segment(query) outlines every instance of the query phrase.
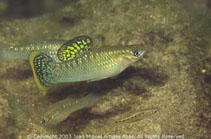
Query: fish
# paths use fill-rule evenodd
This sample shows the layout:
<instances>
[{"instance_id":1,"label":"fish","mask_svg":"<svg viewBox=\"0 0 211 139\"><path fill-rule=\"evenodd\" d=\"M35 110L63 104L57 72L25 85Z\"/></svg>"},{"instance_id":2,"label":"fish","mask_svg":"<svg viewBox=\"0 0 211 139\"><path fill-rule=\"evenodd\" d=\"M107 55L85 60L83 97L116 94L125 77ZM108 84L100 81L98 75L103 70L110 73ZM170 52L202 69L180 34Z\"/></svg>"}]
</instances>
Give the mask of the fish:
<instances>
[{"instance_id":1,"label":"fish","mask_svg":"<svg viewBox=\"0 0 211 139\"><path fill-rule=\"evenodd\" d=\"M37 85L40 90L46 90L50 86L57 83L71 82L75 82L88 81L86 82L96 81L116 76L132 64L140 59L142 55L146 52L147 48L145 45L125 45L106 47L93 47L93 41L89 39L84 38L67 42L59 48L57 52L57 56L60 62L56 62L52 57L45 53L37 51L32 52L29 57L30 64L32 68L35 81ZM88 43L92 44L84 48L84 46Z\"/></svg>"},{"instance_id":2,"label":"fish","mask_svg":"<svg viewBox=\"0 0 211 139\"><path fill-rule=\"evenodd\" d=\"M123 114L126 116L122 116L122 118L117 119L113 120L115 119L112 119L108 121L107 120L107 125L115 125L127 123L130 123L139 121L149 117L158 112L158 108L150 108L143 110L139 110L135 112L132 112L132 115L131 112L130 112L126 114Z\"/></svg>"},{"instance_id":3,"label":"fish","mask_svg":"<svg viewBox=\"0 0 211 139\"><path fill-rule=\"evenodd\" d=\"M88 36L78 36L80 37L76 37L70 40L57 40L59 39L51 40L47 40L31 43L26 44L17 46L7 46L3 44L1 44L0 49L0 59L1 63L10 60L15 60L19 59L24 60L28 60L29 56L30 55L32 51L39 51L44 53L48 55L53 58L56 62L60 62L59 58L57 57L57 53L59 48L66 43L70 41L75 41L76 43L79 38L80 40L84 38L89 39ZM91 41L90 44L86 44L88 45L86 46L91 45Z\"/></svg>"},{"instance_id":4,"label":"fish","mask_svg":"<svg viewBox=\"0 0 211 139\"><path fill-rule=\"evenodd\" d=\"M19 59L24 60L28 60L28 58L31 52L35 50L43 52L47 54L53 58L58 59L57 56L57 51L60 46L67 41L61 40L47 40L45 41L44 41L32 43L27 44L18 46L6 46L0 47L0 58L1 62L4 62L10 60L15 60Z\"/></svg>"},{"instance_id":5,"label":"fish","mask_svg":"<svg viewBox=\"0 0 211 139\"><path fill-rule=\"evenodd\" d=\"M101 99L103 95L98 93L90 93L86 96L81 98L73 98L70 96L65 99L55 103L51 105L42 112L41 112L42 114L38 116L39 118L39 123L46 126L51 126L56 125L60 123L66 119L70 114L74 112L85 108L90 107L96 104Z\"/></svg>"}]
</instances>

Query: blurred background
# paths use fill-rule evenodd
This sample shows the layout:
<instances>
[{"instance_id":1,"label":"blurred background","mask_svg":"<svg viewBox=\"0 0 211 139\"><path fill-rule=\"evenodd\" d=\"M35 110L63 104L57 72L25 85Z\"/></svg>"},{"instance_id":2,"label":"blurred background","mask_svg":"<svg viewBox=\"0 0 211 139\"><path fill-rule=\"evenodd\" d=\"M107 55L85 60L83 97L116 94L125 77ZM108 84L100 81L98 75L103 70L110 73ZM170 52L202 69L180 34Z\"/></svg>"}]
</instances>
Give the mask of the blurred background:
<instances>
[{"instance_id":1,"label":"blurred background","mask_svg":"<svg viewBox=\"0 0 211 139\"><path fill-rule=\"evenodd\" d=\"M68 2L75 1L73 0L0 0L0 20L8 19L27 18L28 18L41 15L47 12L52 12L58 9L64 7Z\"/></svg>"},{"instance_id":2,"label":"blurred background","mask_svg":"<svg viewBox=\"0 0 211 139\"><path fill-rule=\"evenodd\" d=\"M70 2L78 1L80 0L0 0L0 20L8 19L27 18L33 17L36 16L41 15L47 12L52 12L58 9L63 7ZM178 0L182 2L187 6L194 9L202 9L206 8L211 9L211 0Z\"/></svg>"},{"instance_id":3,"label":"blurred background","mask_svg":"<svg viewBox=\"0 0 211 139\"><path fill-rule=\"evenodd\" d=\"M7 45L18 46L29 43L52 39L60 39L69 40L80 35L86 35L92 37L94 43L93 47L109 47L113 45L132 44L139 44L142 42L150 42L153 47L141 60L133 65L123 75L114 80L115 84L109 80L95 84L89 84L71 83L65 88L52 89L45 95L37 88L33 78L31 67L27 61L18 61L4 62L0 69L0 138L25 138L30 134L44 135L65 134L109 134L113 135L120 134L129 134L134 135L138 134L159 135L183 135L187 138L211 138L211 113L210 109L211 105L211 32L211 0L139 0L135 1L127 0L0 0L0 49ZM36 123L37 114L48 106L65 98L72 92L86 93L90 91L100 91L98 90L106 91L106 95L101 102L90 110L82 111L72 117L71 116L64 122L54 127L46 128L41 125ZM120 116L131 107L143 109L153 107L159 108L159 113L140 121L128 125L124 124L116 127L111 125L106 125L106 121L111 119L115 116ZM115 86L114 89L100 89L106 85L111 87ZM96 90L91 88L94 87L101 88Z\"/></svg>"}]
</instances>

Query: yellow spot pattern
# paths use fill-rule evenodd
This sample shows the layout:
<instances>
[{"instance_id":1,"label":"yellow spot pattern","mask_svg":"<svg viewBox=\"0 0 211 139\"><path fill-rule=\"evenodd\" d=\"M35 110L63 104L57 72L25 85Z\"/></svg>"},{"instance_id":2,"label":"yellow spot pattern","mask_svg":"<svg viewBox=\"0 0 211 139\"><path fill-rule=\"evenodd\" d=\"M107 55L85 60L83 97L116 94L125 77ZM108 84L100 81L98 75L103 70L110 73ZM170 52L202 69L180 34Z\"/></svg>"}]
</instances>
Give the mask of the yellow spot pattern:
<instances>
[{"instance_id":1,"label":"yellow spot pattern","mask_svg":"<svg viewBox=\"0 0 211 139\"><path fill-rule=\"evenodd\" d=\"M64 62L69 61L75 58L76 57L81 55L88 51L91 48L92 42L91 38L87 37L89 36L80 36L78 37L77 37L63 44L58 50L57 55L59 60Z\"/></svg>"}]
</instances>

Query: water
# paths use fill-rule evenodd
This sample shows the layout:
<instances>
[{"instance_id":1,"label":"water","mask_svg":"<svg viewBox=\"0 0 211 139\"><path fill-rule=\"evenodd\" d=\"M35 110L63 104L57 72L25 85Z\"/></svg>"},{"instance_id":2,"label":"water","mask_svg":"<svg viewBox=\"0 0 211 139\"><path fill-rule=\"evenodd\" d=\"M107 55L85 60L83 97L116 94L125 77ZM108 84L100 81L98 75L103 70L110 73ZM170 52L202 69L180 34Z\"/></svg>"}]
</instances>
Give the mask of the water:
<instances>
[{"instance_id":1,"label":"water","mask_svg":"<svg viewBox=\"0 0 211 139\"><path fill-rule=\"evenodd\" d=\"M209 138L211 134L209 130L211 126L210 121L211 113L210 109L211 91L210 85L211 79L211 49L210 45L211 27L210 3L208 0L194 2L187 0L182 2L162 0L156 1L135 1L119 0L97 1L89 0L85 1L81 0L75 1L51 1L45 0L41 2L30 0L21 4L11 0L9 1L0 1L0 44L17 46L17 45L49 39L61 39L68 40L77 36L83 35L87 35L93 38L93 43L94 47L111 47L112 45L135 44L145 43L152 47L141 60L135 63L116 78L87 83L86 82L65 84L60 84L55 86L47 92L41 92L36 86L30 66L28 61L18 60L1 63L0 72L0 138L22 138L43 136L47 135L57 137L84 137L101 138L105 137L110 138L129 137L164 137L193 138ZM91 92L104 94L102 100L90 108L84 109L70 115L68 119L58 125L46 127L36 121L41 111L50 105L59 101L63 100L70 95L74 98L82 97ZM120 119L124 113L129 113L133 114L136 111L155 107L159 110L156 114L146 117L139 121L113 126L105 123L111 119Z\"/></svg>"}]
</instances>

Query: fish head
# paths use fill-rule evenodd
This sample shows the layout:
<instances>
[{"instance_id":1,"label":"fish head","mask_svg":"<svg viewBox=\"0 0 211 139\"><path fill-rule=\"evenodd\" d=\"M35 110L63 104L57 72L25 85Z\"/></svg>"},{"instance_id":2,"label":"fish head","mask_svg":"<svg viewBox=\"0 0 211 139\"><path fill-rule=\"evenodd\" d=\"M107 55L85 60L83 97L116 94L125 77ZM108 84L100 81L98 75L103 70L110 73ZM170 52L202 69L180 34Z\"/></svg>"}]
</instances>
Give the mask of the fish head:
<instances>
[{"instance_id":1,"label":"fish head","mask_svg":"<svg viewBox=\"0 0 211 139\"><path fill-rule=\"evenodd\" d=\"M135 62L139 60L140 60L140 59L143 55L144 54L146 53L147 48L141 45L129 45L124 48L126 49L123 49L123 52L121 58L121 65L125 68L126 68Z\"/></svg>"},{"instance_id":2,"label":"fish head","mask_svg":"<svg viewBox=\"0 0 211 139\"><path fill-rule=\"evenodd\" d=\"M47 126L50 126L55 125L65 120L70 114L70 112L68 111L63 111L61 112L57 110L55 110L53 109L56 108L56 109L58 108L54 106L56 105L52 105L53 106L49 106L52 108L49 108L49 112L48 110L46 114L44 111L44 113L39 120L40 124ZM57 106L59 104L56 103Z\"/></svg>"},{"instance_id":3,"label":"fish head","mask_svg":"<svg viewBox=\"0 0 211 139\"><path fill-rule=\"evenodd\" d=\"M44 125L48 125L48 123L50 123L52 119L52 117L50 116L45 116L40 119L40 124Z\"/></svg>"}]
</instances>

